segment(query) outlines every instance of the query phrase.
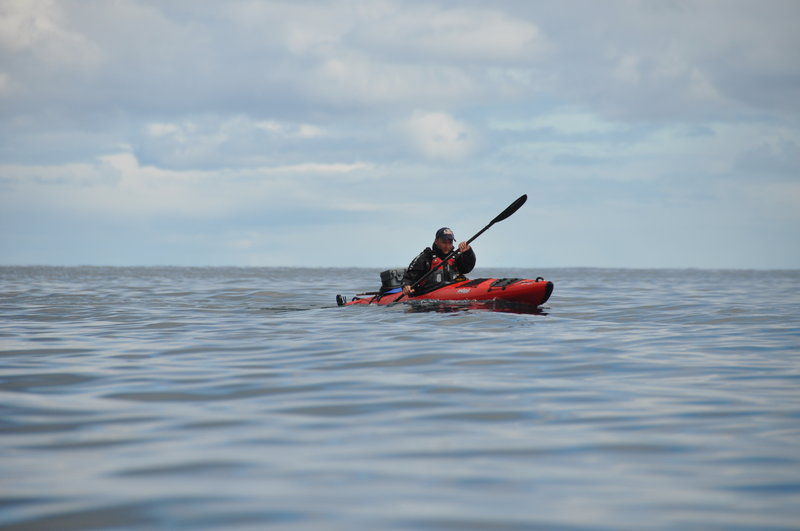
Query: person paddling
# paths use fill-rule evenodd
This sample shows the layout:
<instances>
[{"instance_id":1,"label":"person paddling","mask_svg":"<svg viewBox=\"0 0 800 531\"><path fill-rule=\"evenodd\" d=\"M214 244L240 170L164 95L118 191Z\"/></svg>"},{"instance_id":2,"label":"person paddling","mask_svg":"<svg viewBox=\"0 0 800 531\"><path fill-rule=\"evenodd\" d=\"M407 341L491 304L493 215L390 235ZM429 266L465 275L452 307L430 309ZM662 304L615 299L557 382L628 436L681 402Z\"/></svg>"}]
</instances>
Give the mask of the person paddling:
<instances>
[{"instance_id":1,"label":"person paddling","mask_svg":"<svg viewBox=\"0 0 800 531\"><path fill-rule=\"evenodd\" d=\"M444 258L453 251L455 240L453 232L450 228L442 227L437 231L432 246L425 249L416 257L412 260L405 272L402 281L402 290L404 295L408 296L417 291L425 292L455 281L460 276L467 274L474 268L476 261L476 256L468 242L464 241L458 244L459 252L455 257L451 258L434 273L414 289L412 286L427 273L441 264Z\"/></svg>"}]
</instances>

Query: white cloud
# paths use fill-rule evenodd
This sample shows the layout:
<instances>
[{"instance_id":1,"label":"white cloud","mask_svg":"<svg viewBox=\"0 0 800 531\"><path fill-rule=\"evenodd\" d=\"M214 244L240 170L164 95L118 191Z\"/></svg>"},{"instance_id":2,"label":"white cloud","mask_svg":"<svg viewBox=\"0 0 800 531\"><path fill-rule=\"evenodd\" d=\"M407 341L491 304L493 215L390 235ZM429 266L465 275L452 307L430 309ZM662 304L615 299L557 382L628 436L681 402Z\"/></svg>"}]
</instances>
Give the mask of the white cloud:
<instances>
[{"instance_id":1,"label":"white cloud","mask_svg":"<svg viewBox=\"0 0 800 531\"><path fill-rule=\"evenodd\" d=\"M457 120L447 113L417 111L402 125L412 146L427 158L453 160L463 158L471 154L476 146L476 134L471 127L464 122Z\"/></svg>"},{"instance_id":2,"label":"white cloud","mask_svg":"<svg viewBox=\"0 0 800 531\"><path fill-rule=\"evenodd\" d=\"M330 175L337 174L348 174L357 171L370 169L374 166L368 163L358 162L356 163L305 163L283 166L258 168L256 171L263 175L288 175L293 174L316 175L326 174Z\"/></svg>"},{"instance_id":3,"label":"white cloud","mask_svg":"<svg viewBox=\"0 0 800 531\"><path fill-rule=\"evenodd\" d=\"M344 51L326 58L312 69L301 83L303 93L314 101L337 107L373 108L377 107L410 106L420 101L433 102L444 105L476 98L484 89L471 74L458 67L445 65L415 64L385 61L371 57L368 53Z\"/></svg>"},{"instance_id":4,"label":"white cloud","mask_svg":"<svg viewBox=\"0 0 800 531\"><path fill-rule=\"evenodd\" d=\"M152 123L147 125L147 132L150 136L155 137L161 137L173 135L178 134L181 130L181 126L177 124L171 123Z\"/></svg>"},{"instance_id":5,"label":"white cloud","mask_svg":"<svg viewBox=\"0 0 800 531\"><path fill-rule=\"evenodd\" d=\"M274 120L256 120L245 115L225 116L207 115L189 117L178 122L151 122L143 127L144 137L136 146L136 153L150 164L176 168L228 167L232 166L243 167L277 163L277 152L297 142L311 142L323 140L329 135L322 125Z\"/></svg>"},{"instance_id":6,"label":"white cloud","mask_svg":"<svg viewBox=\"0 0 800 531\"><path fill-rule=\"evenodd\" d=\"M502 64L525 62L540 56L549 49L550 45L533 22L513 17L499 10L466 8L446 9L434 4L418 4L392 3L390 8L378 18L359 25L353 38L375 52L397 59L413 57L424 62L453 62Z\"/></svg>"},{"instance_id":7,"label":"white cloud","mask_svg":"<svg viewBox=\"0 0 800 531\"><path fill-rule=\"evenodd\" d=\"M751 109L759 111L778 108L799 110L800 102L796 96L790 99L794 79L800 74L800 63L787 51L800 49L800 33L793 28L800 12L799 4L791 0L777 0L765 6L746 1L699 1L676 3L659 3L637 0L585 4L582 17L569 19L551 15L539 23L559 48L553 65L558 71L558 84L574 103L583 102L594 109L628 120L686 120L731 118Z\"/></svg>"},{"instance_id":8,"label":"white cloud","mask_svg":"<svg viewBox=\"0 0 800 531\"><path fill-rule=\"evenodd\" d=\"M300 124L280 122L272 120L260 121L253 124L254 129L255 128L289 138L299 138L310 139L325 136L325 131L323 127L310 124Z\"/></svg>"},{"instance_id":9,"label":"white cloud","mask_svg":"<svg viewBox=\"0 0 800 531\"><path fill-rule=\"evenodd\" d=\"M551 129L555 134L567 135L608 133L621 130L626 126L622 123L606 120L594 113L579 110L561 109L554 112L550 112L530 117L499 120L499 119L490 121L490 127L497 130L504 130L521 132L542 129Z\"/></svg>"},{"instance_id":10,"label":"white cloud","mask_svg":"<svg viewBox=\"0 0 800 531\"><path fill-rule=\"evenodd\" d=\"M104 56L99 48L76 29L70 27L63 5L52 0L7 0L0 5L0 47L15 54L29 52L51 68L62 69L66 67L76 67L87 68L96 66Z\"/></svg>"},{"instance_id":11,"label":"white cloud","mask_svg":"<svg viewBox=\"0 0 800 531\"><path fill-rule=\"evenodd\" d=\"M265 43L269 47L278 46L293 55L315 54L326 48L338 45L342 38L359 20L361 2L343 2L336 4L314 2L262 1L233 2L223 13L241 33L244 42L248 47L261 48ZM214 7L213 12L219 11Z\"/></svg>"},{"instance_id":12,"label":"white cloud","mask_svg":"<svg viewBox=\"0 0 800 531\"><path fill-rule=\"evenodd\" d=\"M98 157L93 163L48 166L0 165L0 178L6 186L4 202L32 202L49 205L54 208L96 213L100 215L127 216L138 218L157 215L184 216L217 216L251 208L304 208L320 205L335 209L365 210L365 205L349 199L331 202L334 197L348 196L342 185L369 179L362 174L371 172L373 165L364 162L342 163L311 163L221 171L171 170L142 164L130 150Z\"/></svg>"}]
</instances>

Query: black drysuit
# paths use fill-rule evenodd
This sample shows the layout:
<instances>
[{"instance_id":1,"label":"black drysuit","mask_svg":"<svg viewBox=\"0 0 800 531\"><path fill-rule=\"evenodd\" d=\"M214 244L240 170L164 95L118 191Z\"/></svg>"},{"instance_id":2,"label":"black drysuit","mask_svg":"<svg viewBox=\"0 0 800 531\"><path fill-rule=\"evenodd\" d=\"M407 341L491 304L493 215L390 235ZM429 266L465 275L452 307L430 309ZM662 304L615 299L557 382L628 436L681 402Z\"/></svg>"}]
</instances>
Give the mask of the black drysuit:
<instances>
[{"instance_id":1,"label":"black drysuit","mask_svg":"<svg viewBox=\"0 0 800 531\"><path fill-rule=\"evenodd\" d=\"M446 263L414 289L417 294L427 292L446 284L452 283L458 276L467 274L475 267L476 257L474 252L471 248L463 254L458 254L453 261L453 265ZM415 257L406 270L402 280L402 285L412 285L430 270L435 259L443 260L447 255L440 250L435 244L423 250L417 257Z\"/></svg>"}]
</instances>

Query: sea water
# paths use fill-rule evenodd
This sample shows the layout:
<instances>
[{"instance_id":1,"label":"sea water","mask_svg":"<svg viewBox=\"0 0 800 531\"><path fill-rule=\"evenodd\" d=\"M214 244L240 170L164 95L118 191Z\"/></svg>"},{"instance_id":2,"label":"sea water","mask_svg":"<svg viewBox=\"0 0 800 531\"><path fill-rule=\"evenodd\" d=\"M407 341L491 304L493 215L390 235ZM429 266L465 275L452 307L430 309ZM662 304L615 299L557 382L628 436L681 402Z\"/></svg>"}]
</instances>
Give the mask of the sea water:
<instances>
[{"instance_id":1,"label":"sea water","mask_svg":"<svg viewBox=\"0 0 800 531\"><path fill-rule=\"evenodd\" d=\"M0 526L4 529L315 529L575 529L800 529L800 271L619 270L615 269L475 270L478 277L545 277L555 283L554 294L539 313L489 311L464 307L336 307L335 297L379 287L379 271L371 269L0 267Z\"/></svg>"}]
</instances>

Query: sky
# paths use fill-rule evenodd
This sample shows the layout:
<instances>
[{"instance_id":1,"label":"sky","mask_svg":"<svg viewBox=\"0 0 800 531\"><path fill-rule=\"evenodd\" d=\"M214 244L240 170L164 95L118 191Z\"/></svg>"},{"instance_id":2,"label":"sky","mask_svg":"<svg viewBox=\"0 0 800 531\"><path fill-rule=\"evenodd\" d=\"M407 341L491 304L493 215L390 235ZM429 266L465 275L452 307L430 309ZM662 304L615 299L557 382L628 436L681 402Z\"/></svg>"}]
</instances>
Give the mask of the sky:
<instances>
[{"instance_id":1,"label":"sky","mask_svg":"<svg viewBox=\"0 0 800 531\"><path fill-rule=\"evenodd\" d=\"M502 0L490 2L434 0L272 1L250 0L0 0L0 265L104 265L402 267L431 242L438 227L451 226L459 240L467 240L524 192L530 199L517 213L473 241L479 267L592 267L762 269L800 268L800 2L793 0L584 0Z\"/></svg>"}]
</instances>

